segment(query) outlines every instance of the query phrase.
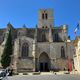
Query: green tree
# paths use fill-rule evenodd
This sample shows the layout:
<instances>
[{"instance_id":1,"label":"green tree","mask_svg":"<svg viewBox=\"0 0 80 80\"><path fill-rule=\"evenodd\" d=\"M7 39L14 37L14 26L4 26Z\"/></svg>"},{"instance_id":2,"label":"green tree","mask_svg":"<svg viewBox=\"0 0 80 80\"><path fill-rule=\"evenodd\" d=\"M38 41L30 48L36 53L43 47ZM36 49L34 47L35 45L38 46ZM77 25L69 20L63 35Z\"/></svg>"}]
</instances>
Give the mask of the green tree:
<instances>
[{"instance_id":1,"label":"green tree","mask_svg":"<svg viewBox=\"0 0 80 80\"><path fill-rule=\"evenodd\" d=\"M1 57L1 64L3 67L4 68L8 67L10 65L11 61L12 49L12 39L11 30L10 28L8 35L5 45L2 56Z\"/></svg>"}]
</instances>

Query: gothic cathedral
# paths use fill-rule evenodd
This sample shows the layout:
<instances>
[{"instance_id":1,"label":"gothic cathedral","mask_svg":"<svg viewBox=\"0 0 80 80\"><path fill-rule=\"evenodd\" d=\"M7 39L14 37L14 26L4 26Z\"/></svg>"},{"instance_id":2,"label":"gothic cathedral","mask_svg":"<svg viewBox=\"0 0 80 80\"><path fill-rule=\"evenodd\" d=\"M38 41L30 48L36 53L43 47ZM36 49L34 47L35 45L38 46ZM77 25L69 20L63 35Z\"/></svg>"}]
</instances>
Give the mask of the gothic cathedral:
<instances>
[{"instance_id":1,"label":"gothic cathedral","mask_svg":"<svg viewBox=\"0 0 80 80\"><path fill-rule=\"evenodd\" d=\"M27 28L24 24L23 28L15 28L9 23L8 22L7 28L3 29L0 29L0 58L1 60L1 56L3 52L3 50L5 46L6 38L8 33L8 29L11 29L12 33L12 39L13 49L13 53L11 61L11 63L13 66L14 71L20 72L29 71L50 71L54 70L52 71L59 70L68 70L68 59L70 59L73 65L73 53L74 53L72 49L73 46L72 41L71 41L69 36L68 35L68 25L64 25L56 26L54 24L54 13L52 9L40 9L39 12L39 18L38 22L39 20L38 26L37 24L35 28ZM1 68L1 64L0 66Z\"/></svg>"}]
</instances>

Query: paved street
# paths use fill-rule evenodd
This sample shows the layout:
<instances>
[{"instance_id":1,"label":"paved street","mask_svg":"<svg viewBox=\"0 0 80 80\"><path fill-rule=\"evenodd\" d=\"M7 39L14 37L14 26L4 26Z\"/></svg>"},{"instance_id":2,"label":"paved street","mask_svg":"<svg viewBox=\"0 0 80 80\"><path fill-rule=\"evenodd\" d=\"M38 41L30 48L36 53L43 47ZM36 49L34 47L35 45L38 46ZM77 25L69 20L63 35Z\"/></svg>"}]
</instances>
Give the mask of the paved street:
<instances>
[{"instance_id":1,"label":"paved street","mask_svg":"<svg viewBox=\"0 0 80 80\"><path fill-rule=\"evenodd\" d=\"M80 80L80 75L72 75L67 74L63 75L17 75L19 76L8 77L8 80Z\"/></svg>"}]
</instances>

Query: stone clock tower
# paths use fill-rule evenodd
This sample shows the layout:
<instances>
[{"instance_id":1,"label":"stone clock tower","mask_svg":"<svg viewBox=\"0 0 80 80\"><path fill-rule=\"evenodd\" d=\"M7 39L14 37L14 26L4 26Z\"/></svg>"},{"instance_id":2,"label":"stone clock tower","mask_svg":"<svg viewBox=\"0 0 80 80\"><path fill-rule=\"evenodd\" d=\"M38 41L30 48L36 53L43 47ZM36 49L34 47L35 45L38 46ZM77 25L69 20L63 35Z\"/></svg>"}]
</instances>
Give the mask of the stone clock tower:
<instances>
[{"instance_id":1,"label":"stone clock tower","mask_svg":"<svg viewBox=\"0 0 80 80\"><path fill-rule=\"evenodd\" d=\"M39 14L39 28L47 28L55 26L53 25L54 23L53 10L51 9L40 9Z\"/></svg>"}]
</instances>

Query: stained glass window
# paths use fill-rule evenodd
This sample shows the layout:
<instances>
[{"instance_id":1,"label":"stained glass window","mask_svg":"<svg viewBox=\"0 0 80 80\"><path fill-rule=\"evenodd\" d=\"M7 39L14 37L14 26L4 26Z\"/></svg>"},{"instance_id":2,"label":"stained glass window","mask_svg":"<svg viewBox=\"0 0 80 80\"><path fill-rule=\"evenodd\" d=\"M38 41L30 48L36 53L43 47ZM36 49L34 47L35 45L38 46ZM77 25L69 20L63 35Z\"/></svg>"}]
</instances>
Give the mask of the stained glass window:
<instances>
[{"instance_id":1,"label":"stained glass window","mask_svg":"<svg viewBox=\"0 0 80 80\"><path fill-rule=\"evenodd\" d=\"M22 58L24 58L28 57L29 49L29 45L27 43L23 43L22 48Z\"/></svg>"}]
</instances>

